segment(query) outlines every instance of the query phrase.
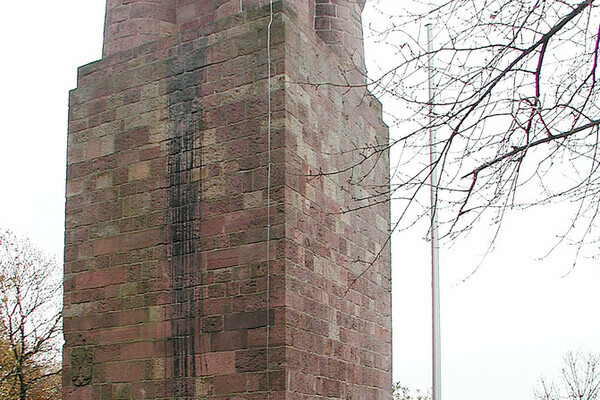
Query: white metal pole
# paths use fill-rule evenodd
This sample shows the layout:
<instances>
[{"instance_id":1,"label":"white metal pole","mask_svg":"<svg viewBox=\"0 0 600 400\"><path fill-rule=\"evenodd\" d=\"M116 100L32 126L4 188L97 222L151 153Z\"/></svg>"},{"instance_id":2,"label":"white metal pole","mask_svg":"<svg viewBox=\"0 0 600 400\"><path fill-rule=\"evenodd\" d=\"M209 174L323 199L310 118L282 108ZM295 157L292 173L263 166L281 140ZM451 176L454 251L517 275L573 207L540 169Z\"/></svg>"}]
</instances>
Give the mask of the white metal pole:
<instances>
[{"instance_id":1,"label":"white metal pole","mask_svg":"<svg viewBox=\"0 0 600 400\"><path fill-rule=\"evenodd\" d=\"M428 60L429 106L430 156L431 170L430 177L431 199L431 251L432 273L432 353L433 395L432 400L442 400L441 383L441 345L440 322L440 296L439 273L439 254L438 231L437 190L438 182L437 160L438 158L436 132L434 126L434 92L432 80L432 72L434 67L433 58L433 43L432 24L427 24L428 51L429 55Z\"/></svg>"}]
</instances>

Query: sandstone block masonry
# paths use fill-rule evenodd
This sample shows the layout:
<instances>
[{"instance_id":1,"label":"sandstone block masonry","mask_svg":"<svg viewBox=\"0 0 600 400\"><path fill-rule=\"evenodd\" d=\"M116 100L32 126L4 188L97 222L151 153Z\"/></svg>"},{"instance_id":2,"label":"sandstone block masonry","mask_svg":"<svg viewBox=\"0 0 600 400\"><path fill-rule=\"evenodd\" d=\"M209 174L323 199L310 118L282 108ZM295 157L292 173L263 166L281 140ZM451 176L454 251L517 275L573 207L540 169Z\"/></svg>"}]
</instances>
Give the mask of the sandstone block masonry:
<instances>
[{"instance_id":1,"label":"sandstone block masonry","mask_svg":"<svg viewBox=\"0 0 600 400\"><path fill-rule=\"evenodd\" d=\"M65 251L63 399L391 399L391 344L389 224L387 130L381 121L380 104L364 88L360 15L364 2L335 0L273 1L250 0L220 0L108 0L103 60L79 68L78 87L70 94ZM376 156L364 158L374 147L383 149Z\"/></svg>"}]
</instances>

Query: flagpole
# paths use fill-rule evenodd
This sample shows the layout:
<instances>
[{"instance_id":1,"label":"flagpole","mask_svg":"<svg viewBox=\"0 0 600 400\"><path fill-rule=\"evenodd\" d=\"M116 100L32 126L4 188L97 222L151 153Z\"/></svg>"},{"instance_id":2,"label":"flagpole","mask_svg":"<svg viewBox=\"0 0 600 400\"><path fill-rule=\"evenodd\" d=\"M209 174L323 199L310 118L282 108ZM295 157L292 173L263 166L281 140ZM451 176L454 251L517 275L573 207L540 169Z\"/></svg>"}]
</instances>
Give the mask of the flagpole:
<instances>
[{"instance_id":1,"label":"flagpole","mask_svg":"<svg viewBox=\"0 0 600 400\"><path fill-rule=\"evenodd\" d=\"M442 400L441 383L441 355L440 310L439 259L438 226L437 197L438 176L437 165L437 145L436 132L434 126L434 93L432 79L432 72L434 67L433 60L433 44L432 25L430 22L427 26L428 54L428 76L429 98L429 122L430 144L430 165L431 171L430 175L431 209L431 253L432 275L432 367L433 383L432 388L433 393L432 400Z\"/></svg>"}]
</instances>

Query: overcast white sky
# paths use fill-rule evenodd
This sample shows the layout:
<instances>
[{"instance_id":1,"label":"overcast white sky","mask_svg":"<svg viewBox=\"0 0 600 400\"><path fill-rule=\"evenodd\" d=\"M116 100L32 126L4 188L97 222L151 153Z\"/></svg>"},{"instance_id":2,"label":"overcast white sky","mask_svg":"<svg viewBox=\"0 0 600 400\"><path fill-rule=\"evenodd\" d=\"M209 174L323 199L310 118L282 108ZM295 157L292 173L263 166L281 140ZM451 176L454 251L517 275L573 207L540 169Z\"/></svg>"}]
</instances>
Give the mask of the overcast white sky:
<instances>
[{"instance_id":1,"label":"overcast white sky","mask_svg":"<svg viewBox=\"0 0 600 400\"><path fill-rule=\"evenodd\" d=\"M444 397L450 400L517 400L532 399L532 388L541 374L554 375L562 363L562 355L569 350L600 352L600 321L598 317L600 269L590 261L583 260L567 278L560 278L569 269L572 258L568 251L557 253L548 260L536 261L549 247L565 222L560 220L560 207L547 207L533 212L509 214L495 250L478 273L464 284L455 285L475 267L488 244L479 239L487 227L441 252L442 288L443 379ZM2 52L0 83L2 90L0 113L0 226L28 235L43 249L62 258L64 209L65 150L67 125L67 94L76 84L76 67L100 58L105 0L32 0L0 3L0 48ZM430 307L429 246L423 239L428 227L422 224L409 231L395 237L393 242L394 272L394 378L413 388L430 387ZM395 0L384 0L380 3L393 8ZM365 18L373 18L367 7ZM376 57L376 49L368 53Z\"/></svg>"}]
</instances>

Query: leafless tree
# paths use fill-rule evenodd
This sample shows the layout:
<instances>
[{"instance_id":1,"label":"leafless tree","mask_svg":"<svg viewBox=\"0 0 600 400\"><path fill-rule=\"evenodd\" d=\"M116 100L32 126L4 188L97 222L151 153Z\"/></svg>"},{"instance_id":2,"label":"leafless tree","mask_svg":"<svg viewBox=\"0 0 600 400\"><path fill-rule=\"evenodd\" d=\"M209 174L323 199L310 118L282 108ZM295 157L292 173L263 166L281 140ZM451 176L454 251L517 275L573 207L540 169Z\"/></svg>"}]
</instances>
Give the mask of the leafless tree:
<instances>
[{"instance_id":1,"label":"leafless tree","mask_svg":"<svg viewBox=\"0 0 600 400\"><path fill-rule=\"evenodd\" d=\"M593 400L600 399L600 358L596 355L590 354L583 356L578 353L574 354L570 352L565 356L560 378L558 382L548 381L542 377L534 391L536 400L560 400L564 399L585 400Z\"/></svg>"},{"instance_id":2,"label":"leafless tree","mask_svg":"<svg viewBox=\"0 0 600 400\"><path fill-rule=\"evenodd\" d=\"M429 215L419 193L427 193L431 164L429 160L429 130L436 129L438 156L434 164L441 176L436 191L445 237L452 239L467 231L483 218L499 225L506 211L561 201L572 204L572 221L559 236L557 243L572 240L580 251L588 243L598 243L598 214L600 190L598 147L600 116L598 97L598 58L600 38L600 18L597 0L416 0L401 2L382 0L371 0L371 5L382 15L377 24L366 28L368 40L385 48L384 57L375 57L378 68L370 68L371 90L388 105L393 137L390 145L398 160L392 182L393 197L403 204L402 219L411 214L410 209L416 209L419 216ZM433 61L434 99L430 101L427 90L428 61L431 56ZM424 25L432 23L435 36L433 51L427 51ZM366 147L362 150L364 158L374 158L381 147ZM380 21L389 21L385 28Z\"/></svg>"},{"instance_id":3,"label":"leafless tree","mask_svg":"<svg viewBox=\"0 0 600 400\"><path fill-rule=\"evenodd\" d=\"M47 400L59 398L58 381L58 359L61 318L59 311L61 287L55 260L33 246L29 240L18 237L9 231L0 231L0 391L3 398L24 400L31 399Z\"/></svg>"}]
</instances>

